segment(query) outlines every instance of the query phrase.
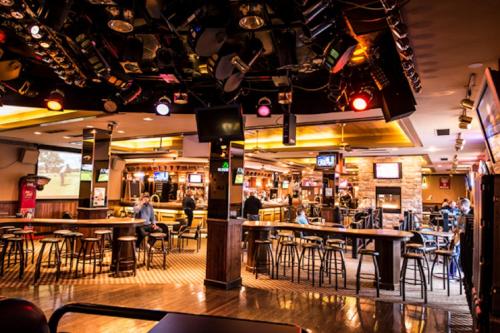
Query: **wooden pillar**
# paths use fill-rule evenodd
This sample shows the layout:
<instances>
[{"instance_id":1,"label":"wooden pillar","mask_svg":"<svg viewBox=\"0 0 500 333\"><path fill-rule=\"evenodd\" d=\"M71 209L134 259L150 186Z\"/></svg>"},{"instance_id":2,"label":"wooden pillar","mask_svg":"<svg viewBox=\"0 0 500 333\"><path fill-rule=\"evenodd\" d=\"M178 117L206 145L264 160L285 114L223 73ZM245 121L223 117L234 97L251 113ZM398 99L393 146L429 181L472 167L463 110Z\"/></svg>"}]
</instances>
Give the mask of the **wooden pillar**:
<instances>
[{"instance_id":1,"label":"wooden pillar","mask_svg":"<svg viewBox=\"0 0 500 333\"><path fill-rule=\"evenodd\" d=\"M239 288L241 284L241 259L242 219L236 219L242 212L242 184L236 179L238 174L243 174L243 162L244 149L243 145L234 143L227 144L223 143L212 143L209 164L209 184L207 221L208 227L206 272L205 285L218 287L226 289Z\"/></svg>"},{"instance_id":2,"label":"wooden pillar","mask_svg":"<svg viewBox=\"0 0 500 333\"><path fill-rule=\"evenodd\" d=\"M83 129L82 164L80 175L80 181L78 218L89 219L94 219L105 218L108 210L108 199L107 195L108 189L109 167L110 155L111 132L107 130L95 129Z\"/></svg>"}]
</instances>

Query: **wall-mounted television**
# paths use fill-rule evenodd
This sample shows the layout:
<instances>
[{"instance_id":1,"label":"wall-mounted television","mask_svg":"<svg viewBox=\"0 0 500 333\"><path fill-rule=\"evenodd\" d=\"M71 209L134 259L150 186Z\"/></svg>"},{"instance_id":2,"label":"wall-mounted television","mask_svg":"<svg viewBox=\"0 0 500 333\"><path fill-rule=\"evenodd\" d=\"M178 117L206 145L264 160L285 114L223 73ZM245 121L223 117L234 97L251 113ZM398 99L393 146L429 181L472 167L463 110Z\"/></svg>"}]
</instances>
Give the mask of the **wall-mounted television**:
<instances>
[{"instance_id":1,"label":"wall-mounted television","mask_svg":"<svg viewBox=\"0 0 500 333\"><path fill-rule=\"evenodd\" d=\"M154 174L154 181L157 182L164 182L168 181L169 175L169 173L168 172L160 171L155 171Z\"/></svg>"},{"instance_id":2,"label":"wall-mounted television","mask_svg":"<svg viewBox=\"0 0 500 333\"><path fill-rule=\"evenodd\" d=\"M105 182L109 181L109 169L105 168L100 168L99 171L97 182Z\"/></svg>"},{"instance_id":3,"label":"wall-mounted television","mask_svg":"<svg viewBox=\"0 0 500 333\"><path fill-rule=\"evenodd\" d=\"M202 175L200 174L189 174L188 177L188 183L196 184L198 183L202 183Z\"/></svg>"},{"instance_id":4,"label":"wall-mounted television","mask_svg":"<svg viewBox=\"0 0 500 333\"><path fill-rule=\"evenodd\" d=\"M289 187L289 181L287 180L283 180L282 185L282 189L288 189Z\"/></svg>"},{"instance_id":5,"label":"wall-mounted television","mask_svg":"<svg viewBox=\"0 0 500 333\"><path fill-rule=\"evenodd\" d=\"M92 164L82 164L81 167L80 176L80 180L83 181L92 181L92 173L93 169Z\"/></svg>"},{"instance_id":6,"label":"wall-mounted television","mask_svg":"<svg viewBox=\"0 0 500 333\"><path fill-rule=\"evenodd\" d=\"M396 162L387 162L383 163L374 163L374 178L379 179L401 179L402 177L402 163Z\"/></svg>"},{"instance_id":7,"label":"wall-mounted television","mask_svg":"<svg viewBox=\"0 0 500 333\"><path fill-rule=\"evenodd\" d=\"M197 109L196 112L196 119L199 142L212 142L221 140L224 141L239 141L244 140L244 124L242 112L240 105L230 105L225 106Z\"/></svg>"},{"instance_id":8,"label":"wall-mounted television","mask_svg":"<svg viewBox=\"0 0 500 333\"><path fill-rule=\"evenodd\" d=\"M487 148L492 162L494 164L500 161L500 99L499 95L500 85L500 72L489 68L488 67L485 71L484 79L479 93L479 97L476 103L476 109L485 139Z\"/></svg>"},{"instance_id":9,"label":"wall-mounted television","mask_svg":"<svg viewBox=\"0 0 500 333\"><path fill-rule=\"evenodd\" d=\"M316 167L320 169L330 169L335 168L337 160L337 154L333 153L331 154L319 154L316 158Z\"/></svg>"}]
</instances>

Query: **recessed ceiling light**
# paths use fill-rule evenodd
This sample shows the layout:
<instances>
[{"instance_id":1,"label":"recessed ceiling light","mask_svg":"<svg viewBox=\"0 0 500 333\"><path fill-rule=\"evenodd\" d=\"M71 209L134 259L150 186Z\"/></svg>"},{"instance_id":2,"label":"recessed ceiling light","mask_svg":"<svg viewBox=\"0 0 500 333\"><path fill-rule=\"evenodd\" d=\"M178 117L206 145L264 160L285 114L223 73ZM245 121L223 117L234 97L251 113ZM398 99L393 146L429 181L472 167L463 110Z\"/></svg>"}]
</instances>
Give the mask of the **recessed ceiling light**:
<instances>
[{"instance_id":1,"label":"recessed ceiling light","mask_svg":"<svg viewBox=\"0 0 500 333\"><path fill-rule=\"evenodd\" d=\"M33 134L38 135L42 135L42 132L36 131L34 132L33 133Z\"/></svg>"},{"instance_id":2,"label":"recessed ceiling light","mask_svg":"<svg viewBox=\"0 0 500 333\"><path fill-rule=\"evenodd\" d=\"M125 132L124 130L117 130L117 133L122 134L126 133Z\"/></svg>"},{"instance_id":3,"label":"recessed ceiling light","mask_svg":"<svg viewBox=\"0 0 500 333\"><path fill-rule=\"evenodd\" d=\"M429 152L433 152L437 151L437 148L433 146L432 146L427 149Z\"/></svg>"},{"instance_id":4,"label":"recessed ceiling light","mask_svg":"<svg viewBox=\"0 0 500 333\"><path fill-rule=\"evenodd\" d=\"M438 168L442 168L444 166L440 165L437 165Z\"/></svg>"},{"instance_id":5,"label":"recessed ceiling light","mask_svg":"<svg viewBox=\"0 0 500 333\"><path fill-rule=\"evenodd\" d=\"M400 149L396 147L395 148L391 148L392 151L396 151Z\"/></svg>"},{"instance_id":6,"label":"recessed ceiling light","mask_svg":"<svg viewBox=\"0 0 500 333\"><path fill-rule=\"evenodd\" d=\"M145 121L153 121L154 119L150 117L146 117L142 119Z\"/></svg>"},{"instance_id":7,"label":"recessed ceiling light","mask_svg":"<svg viewBox=\"0 0 500 333\"><path fill-rule=\"evenodd\" d=\"M71 136L63 136L64 139L71 139Z\"/></svg>"},{"instance_id":8,"label":"recessed ceiling light","mask_svg":"<svg viewBox=\"0 0 500 333\"><path fill-rule=\"evenodd\" d=\"M89 125L84 126L87 128L92 128L95 126Z\"/></svg>"},{"instance_id":9,"label":"recessed ceiling light","mask_svg":"<svg viewBox=\"0 0 500 333\"><path fill-rule=\"evenodd\" d=\"M481 63L472 63L468 65L468 68L473 69L477 69L482 67L484 65Z\"/></svg>"}]
</instances>

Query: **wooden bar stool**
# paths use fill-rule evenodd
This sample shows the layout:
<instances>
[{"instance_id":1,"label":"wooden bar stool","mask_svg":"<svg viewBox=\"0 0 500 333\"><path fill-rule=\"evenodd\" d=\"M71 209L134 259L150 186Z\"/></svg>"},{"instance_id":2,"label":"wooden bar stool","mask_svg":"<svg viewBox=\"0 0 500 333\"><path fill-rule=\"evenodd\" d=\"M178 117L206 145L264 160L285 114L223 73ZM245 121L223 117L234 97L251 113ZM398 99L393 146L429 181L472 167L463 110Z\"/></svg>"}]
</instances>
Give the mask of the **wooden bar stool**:
<instances>
[{"instance_id":1,"label":"wooden bar stool","mask_svg":"<svg viewBox=\"0 0 500 333\"><path fill-rule=\"evenodd\" d=\"M360 256L357 269L356 278L356 294L359 294L360 284L360 279L374 278L376 286L376 294L379 298L380 288L380 279L378 263L377 259L379 255L379 253L373 250L365 249L360 249L359 252ZM367 273L362 273L361 270L364 255L365 256L370 256L373 261L375 274Z\"/></svg>"},{"instance_id":2,"label":"wooden bar stool","mask_svg":"<svg viewBox=\"0 0 500 333\"><path fill-rule=\"evenodd\" d=\"M342 276L344 288L346 288L346 268L344 254L344 248L340 246L336 245L325 245L323 259L321 264L320 273L321 271L319 284L321 288L324 278L324 276L328 274L329 284L333 283L331 277L333 273L335 276L335 289L338 290L338 276L341 275Z\"/></svg>"},{"instance_id":3,"label":"wooden bar stool","mask_svg":"<svg viewBox=\"0 0 500 333\"><path fill-rule=\"evenodd\" d=\"M63 242L60 249L61 257L65 257L65 266L69 265L68 264L68 257L70 262L69 267L69 275L71 276L72 269L73 265L73 260L79 255L76 252L76 248L77 240L83 237L83 233L77 232L70 232L62 234Z\"/></svg>"},{"instance_id":4,"label":"wooden bar stool","mask_svg":"<svg viewBox=\"0 0 500 333\"><path fill-rule=\"evenodd\" d=\"M419 277L418 281L415 277L415 283L419 282L421 289L421 298L423 298L425 303L427 303L427 284L424 270L423 265L424 259L424 255L421 253L404 253L403 256L403 263L400 275L400 292L404 302L406 299L406 276L408 265L408 260L413 260L416 264L418 268L419 273Z\"/></svg>"},{"instance_id":5,"label":"wooden bar stool","mask_svg":"<svg viewBox=\"0 0 500 333\"><path fill-rule=\"evenodd\" d=\"M92 275L94 279L96 275L97 257L98 259L97 251L99 246L98 244L100 239L96 238L87 237L82 239L81 245L77 257L75 271L75 278L79 277L78 276L78 271L80 260L82 261L82 275L85 275L85 267L86 261L90 261L93 265Z\"/></svg>"},{"instance_id":6,"label":"wooden bar stool","mask_svg":"<svg viewBox=\"0 0 500 333\"><path fill-rule=\"evenodd\" d=\"M45 238L39 241L42 245L38 255L36 267L35 268L34 281L35 285L40 277L40 274L43 256L44 251L47 244L50 244L49 253L53 250L55 254L56 276L56 281L58 281L60 277L60 272L61 260L60 253L59 244L62 240L59 238ZM48 263L48 267L50 267L50 257Z\"/></svg>"},{"instance_id":7,"label":"wooden bar stool","mask_svg":"<svg viewBox=\"0 0 500 333\"><path fill-rule=\"evenodd\" d=\"M300 256L298 250L298 243L292 240L281 240L279 237L276 257L276 277L279 278L279 270L281 263L283 267L283 276L286 277L286 269L291 267L291 281L294 282L294 273L295 269L298 265L299 260ZM286 235L284 239L290 239L290 235Z\"/></svg>"},{"instance_id":8,"label":"wooden bar stool","mask_svg":"<svg viewBox=\"0 0 500 333\"><path fill-rule=\"evenodd\" d=\"M137 237L133 236L122 236L117 239L118 243L118 253L115 264L115 277L118 277L120 271L119 269L121 263L126 264L133 264L133 276L137 275L136 274L137 261L136 254L136 249L135 242L137 241ZM122 258L121 255L123 244L125 244L129 242L133 249L132 253L132 257L128 257Z\"/></svg>"},{"instance_id":9,"label":"wooden bar stool","mask_svg":"<svg viewBox=\"0 0 500 333\"><path fill-rule=\"evenodd\" d=\"M154 254L162 254L163 258L163 267L164 271L166 268L166 264L167 248L165 244L165 240L167 236L167 234L163 233L151 233L149 236L152 241L152 243L148 251L147 270L149 270L153 259ZM156 252L157 247L155 247L158 242L160 243L160 247L161 251L160 252Z\"/></svg>"},{"instance_id":10,"label":"wooden bar stool","mask_svg":"<svg viewBox=\"0 0 500 333\"><path fill-rule=\"evenodd\" d=\"M316 255L318 255L318 259L322 262L321 245L318 241L311 241L306 243L302 244L302 249L301 254L299 258L298 269L298 283L300 283L301 274L301 270L307 270L307 279L309 280L310 275L312 275L312 285L315 286L315 271L321 269L321 264L316 270ZM306 261L306 265L304 265L304 261Z\"/></svg>"},{"instance_id":11,"label":"wooden bar stool","mask_svg":"<svg viewBox=\"0 0 500 333\"><path fill-rule=\"evenodd\" d=\"M33 230L20 230L14 232L14 235L23 239L24 254L25 258L24 262L26 267L29 260L29 253L33 254L32 255L32 259L31 261L33 265L34 263L35 252L34 243L34 234Z\"/></svg>"},{"instance_id":12,"label":"wooden bar stool","mask_svg":"<svg viewBox=\"0 0 500 333\"><path fill-rule=\"evenodd\" d=\"M100 255L99 273L103 272L102 271L102 267L104 263L106 244L106 240L107 242L108 240L109 248L111 248L112 240L112 230L107 229L104 229L100 230L95 230L94 233L99 240L99 257Z\"/></svg>"},{"instance_id":13,"label":"wooden bar stool","mask_svg":"<svg viewBox=\"0 0 500 333\"><path fill-rule=\"evenodd\" d=\"M19 279L22 279L24 275L24 269L25 265L24 262L23 239L14 235L10 236L6 234L3 239L4 245L0 259L1 264L0 267L0 276L3 276L4 272L4 268L5 258L6 254L8 257L8 262L7 266L10 267L10 258L13 250L14 252L14 266L17 262L17 257L19 254L20 264L19 275Z\"/></svg>"},{"instance_id":14,"label":"wooden bar stool","mask_svg":"<svg viewBox=\"0 0 500 333\"><path fill-rule=\"evenodd\" d=\"M258 278L259 271L261 268L265 268L267 274L274 278L274 268L275 264L274 257L272 249L272 240L255 240L255 244L253 256L255 260L255 278ZM258 257L260 251L265 251L265 258L266 258L265 262L261 261L259 255Z\"/></svg>"}]
</instances>

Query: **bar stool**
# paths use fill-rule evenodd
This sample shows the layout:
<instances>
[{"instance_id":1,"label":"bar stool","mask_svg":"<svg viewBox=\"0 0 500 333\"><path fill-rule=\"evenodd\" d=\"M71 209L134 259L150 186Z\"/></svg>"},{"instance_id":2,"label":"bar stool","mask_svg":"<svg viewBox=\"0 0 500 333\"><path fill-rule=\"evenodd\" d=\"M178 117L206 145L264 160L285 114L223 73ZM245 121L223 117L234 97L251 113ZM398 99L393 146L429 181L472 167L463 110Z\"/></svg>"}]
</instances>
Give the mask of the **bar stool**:
<instances>
[{"instance_id":1,"label":"bar stool","mask_svg":"<svg viewBox=\"0 0 500 333\"><path fill-rule=\"evenodd\" d=\"M34 231L32 230L20 230L14 232L14 235L23 239L24 254L25 258L24 263L26 267L29 260L29 253L33 254L32 255L32 259L31 261L33 265L34 263L35 252L34 243Z\"/></svg>"},{"instance_id":2,"label":"bar stool","mask_svg":"<svg viewBox=\"0 0 500 333\"><path fill-rule=\"evenodd\" d=\"M52 234L53 234L55 238L62 238L64 234L70 233L73 231L66 229L61 229L59 230L53 231Z\"/></svg>"},{"instance_id":3,"label":"bar stool","mask_svg":"<svg viewBox=\"0 0 500 333\"><path fill-rule=\"evenodd\" d=\"M107 229L103 229L101 230L95 230L94 233L99 240L99 246L100 264L99 273L103 272L102 271L102 268L105 256L105 249L106 241L107 241L111 248L112 240L112 230Z\"/></svg>"},{"instance_id":4,"label":"bar stool","mask_svg":"<svg viewBox=\"0 0 500 333\"><path fill-rule=\"evenodd\" d=\"M147 269L148 271L150 267L153 259L154 254L162 254L163 258L163 267L164 271L166 268L166 264L167 248L165 245L165 240L167 236L167 234L163 233L152 233L148 236L152 239L152 243L148 251ZM155 246L158 241L160 244L161 251L157 253L154 252L156 252L156 248Z\"/></svg>"},{"instance_id":5,"label":"bar stool","mask_svg":"<svg viewBox=\"0 0 500 333\"><path fill-rule=\"evenodd\" d=\"M135 243L137 239L135 236L122 236L117 239L118 243L118 248L117 257L115 261L115 277L117 277L119 273L119 268L121 263L125 264L129 264L132 263L133 265L133 276L137 275L136 274L137 259L136 256L136 248ZM132 247L133 251L132 252L132 257L121 258L121 255L123 244L125 244L129 242Z\"/></svg>"},{"instance_id":6,"label":"bar stool","mask_svg":"<svg viewBox=\"0 0 500 333\"><path fill-rule=\"evenodd\" d=\"M294 272L295 268L298 264L300 256L298 250L298 243L292 240L282 240L278 239L278 244L276 258L276 277L279 278L279 269L282 262L283 264L283 276L286 277L286 269L291 267L291 281L294 282ZM287 234L286 238L290 239Z\"/></svg>"},{"instance_id":7,"label":"bar stool","mask_svg":"<svg viewBox=\"0 0 500 333\"><path fill-rule=\"evenodd\" d=\"M344 288L346 288L346 268L344 254L344 248L340 246L336 245L326 245L324 248L324 253L323 258L320 269L320 279L319 284L321 288L324 278L327 273L329 281L329 284L331 284L331 277L333 273L335 276L335 289L338 290L338 277L339 273L342 276ZM339 263L340 265L340 273L339 270ZM338 254L339 258L336 258ZM333 266L333 272L332 269L332 264Z\"/></svg>"},{"instance_id":8,"label":"bar stool","mask_svg":"<svg viewBox=\"0 0 500 333\"><path fill-rule=\"evenodd\" d=\"M431 291L433 290L433 280L434 268L440 257L442 257L443 261L443 270L442 274L443 282L443 289L447 289L447 295L450 296L450 284L449 269L449 265L452 261L456 265L459 276L459 280L462 280L461 272L459 267L456 253L452 250L450 250L454 248L454 243L453 240L450 244L450 249L446 250L441 249L434 251L435 257L433 262L429 279L430 279L430 283ZM460 295L462 295L462 284L460 281Z\"/></svg>"},{"instance_id":9,"label":"bar stool","mask_svg":"<svg viewBox=\"0 0 500 333\"><path fill-rule=\"evenodd\" d=\"M21 280L24 274L24 270L25 264L24 266L23 243L23 239L12 234L6 234L2 236L2 241L4 244L0 258L0 276L4 276L4 270L5 256L8 255L8 262L7 266L10 267L10 259L12 250L14 250L14 261L15 259L14 266L17 262L17 255L19 255L20 263L19 277Z\"/></svg>"},{"instance_id":10,"label":"bar stool","mask_svg":"<svg viewBox=\"0 0 500 333\"><path fill-rule=\"evenodd\" d=\"M427 303L427 284L423 266L424 256L422 253L404 253L403 256L403 263L400 275L400 292L404 302L406 299L406 288L405 290L406 282L406 276L408 265L408 260L413 260L416 264L418 268L419 274L420 275L418 280L415 278L414 280L416 285L417 280L420 284L421 288L421 298L423 298L425 303Z\"/></svg>"},{"instance_id":11,"label":"bar stool","mask_svg":"<svg viewBox=\"0 0 500 333\"><path fill-rule=\"evenodd\" d=\"M333 239L327 239L326 241L326 245L332 246L336 246L341 247L344 251L345 249L345 240L341 239L331 238Z\"/></svg>"},{"instance_id":12,"label":"bar stool","mask_svg":"<svg viewBox=\"0 0 500 333\"><path fill-rule=\"evenodd\" d=\"M265 269L268 275L270 270L270 275L273 280L274 276L274 265L275 267L274 257L272 249L272 240L268 239L269 240L255 240L255 246L253 251L253 255L255 262L255 277L257 280L260 267ZM265 251L266 256L265 257L266 259L264 263L259 260L260 258L258 255L260 251Z\"/></svg>"},{"instance_id":13,"label":"bar stool","mask_svg":"<svg viewBox=\"0 0 500 333\"><path fill-rule=\"evenodd\" d=\"M93 273L92 275L94 279L96 275L97 257L98 259L96 248L98 249L99 238L84 237L81 241L81 245L77 257L76 261L75 274L75 278L79 277L78 276L78 268L81 259L82 261L82 275L85 275L85 267L86 261L90 261L93 265Z\"/></svg>"},{"instance_id":14,"label":"bar stool","mask_svg":"<svg viewBox=\"0 0 500 333\"><path fill-rule=\"evenodd\" d=\"M7 232L6 231L10 229L14 229L16 227L12 226L4 226L0 227L0 235L7 234Z\"/></svg>"},{"instance_id":15,"label":"bar stool","mask_svg":"<svg viewBox=\"0 0 500 333\"><path fill-rule=\"evenodd\" d=\"M307 270L307 279L309 280L310 273L312 276L312 285L315 286L315 273L316 269L315 265L316 257L316 253L319 257L320 261L322 261L321 248L321 244L316 241L312 241L302 245L302 249L301 254L299 258L298 269L298 283L300 283L301 270ZM304 259L307 261L306 268L304 266ZM321 266L317 268L321 268Z\"/></svg>"},{"instance_id":16,"label":"bar stool","mask_svg":"<svg viewBox=\"0 0 500 333\"><path fill-rule=\"evenodd\" d=\"M277 231L279 232L276 235L277 243L275 256L277 260L277 257L280 250L280 246L283 241L294 241L295 237L294 234L287 233L281 232Z\"/></svg>"},{"instance_id":17,"label":"bar stool","mask_svg":"<svg viewBox=\"0 0 500 333\"><path fill-rule=\"evenodd\" d=\"M56 276L56 281L58 281L60 277L60 271L61 261L59 244L62 240L59 238L50 238L46 238L39 240L42 245L38 255L36 267L35 268L34 281L35 285L40 277L41 266L44 252L46 245L48 244L50 245L49 252L51 253L53 249L55 254ZM50 255L49 253L48 268L50 266Z\"/></svg>"},{"instance_id":18,"label":"bar stool","mask_svg":"<svg viewBox=\"0 0 500 333\"><path fill-rule=\"evenodd\" d=\"M425 267L427 271L427 275L430 276L430 266L428 262L427 258L425 254L425 246L424 244L416 243L409 243L405 244L405 253L411 253L422 254L422 258L424 266ZM417 260L414 260L413 264L413 268L407 268L414 271L414 276L412 280L415 286L419 280L417 278L417 270L419 270L417 262Z\"/></svg>"},{"instance_id":19,"label":"bar stool","mask_svg":"<svg viewBox=\"0 0 500 333\"><path fill-rule=\"evenodd\" d=\"M60 250L61 257L65 257L65 266L69 265L68 264L68 256L70 260L69 271L69 275L71 276L72 269L73 263L73 259L77 257L79 253L76 253L76 248L77 240L84 236L83 233L77 232L71 232L62 234L63 241Z\"/></svg>"},{"instance_id":20,"label":"bar stool","mask_svg":"<svg viewBox=\"0 0 500 333\"><path fill-rule=\"evenodd\" d=\"M359 294L360 284L360 280L363 279L374 277L376 285L376 294L378 298L380 291L379 285L380 283L379 270L377 258L379 255L379 253L373 250L366 249L362 249L358 252L360 256L357 269L356 278L356 294ZM362 273L361 270L364 255L370 256L373 261L375 274L367 273Z\"/></svg>"}]
</instances>

